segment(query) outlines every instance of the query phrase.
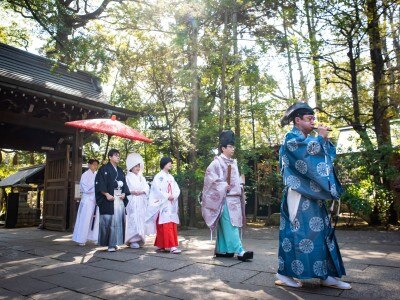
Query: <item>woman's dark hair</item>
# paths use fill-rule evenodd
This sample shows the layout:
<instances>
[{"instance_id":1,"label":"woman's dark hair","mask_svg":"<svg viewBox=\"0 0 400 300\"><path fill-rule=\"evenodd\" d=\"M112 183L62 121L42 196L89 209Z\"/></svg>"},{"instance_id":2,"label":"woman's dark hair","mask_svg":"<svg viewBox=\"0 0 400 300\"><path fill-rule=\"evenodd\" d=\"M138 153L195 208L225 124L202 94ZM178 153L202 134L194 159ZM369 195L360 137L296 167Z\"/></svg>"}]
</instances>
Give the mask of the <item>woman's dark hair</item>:
<instances>
[{"instance_id":1,"label":"woman's dark hair","mask_svg":"<svg viewBox=\"0 0 400 300\"><path fill-rule=\"evenodd\" d=\"M160 164L160 169L164 169L165 165L166 165L170 162L173 163L172 159L169 157L163 157L162 159L161 157Z\"/></svg>"}]
</instances>

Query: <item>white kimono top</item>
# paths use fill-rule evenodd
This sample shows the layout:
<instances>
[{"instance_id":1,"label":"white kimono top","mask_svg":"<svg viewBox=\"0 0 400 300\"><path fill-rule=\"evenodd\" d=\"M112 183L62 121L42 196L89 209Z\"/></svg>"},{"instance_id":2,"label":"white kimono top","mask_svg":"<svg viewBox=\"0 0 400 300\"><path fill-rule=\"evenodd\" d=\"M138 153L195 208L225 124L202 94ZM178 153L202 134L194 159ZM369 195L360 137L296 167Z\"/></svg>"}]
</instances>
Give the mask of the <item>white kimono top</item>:
<instances>
[{"instance_id":1,"label":"white kimono top","mask_svg":"<svg viewBox=\"0 0 400 300\"><path fill-rule=\"evenodd\" d=\"M128 172L126 176L127 185L128 185L130 191L142 191L146 193L138 196L130 194L128 197L129 200L134 199L137 197L143 197L147 198L147 197L149 193L149 186L146 180L143 175L139 174L135 174L131 172Z\"/></svg>"},{"instance_id":2,"label":"white kimono top","mask_svg":"<svg viewBox=\"0 0 400 300\"><path fill-rule=\"evenodd\" d=\"M149 186L142 174L135 174L129 171L126 176L126 180L128 187L130 191L144 192L144 194L138 195L134 195L132 194L128 196L127 195L129 202L126 208L126 224L125 239L125 243L132 242L132 241L136 242L139 237L144 244L145 240L145 216L148 203Z\"/></svg>"},{"instance_id":3,"label":"white kimono top","mask_svg":"<svg viewBox=\"0 0 400 300\"><path fill-rule=\"evenodd\" d=\"M82 199L85 198L89 198L95 200L95 179L97 172L93 172L89 169L82 174L80 182L80 189L82 193Z\"/></svg>"},{"instance_id":4,"label":"white kimono top","mask_svg":"<svg viewBox=\"0 0 400 300\"><path fill-rule=\"evenodd\" d=\"M149 202L146 217L146 221L151 220L155 221L159 212L159 218L158 223L163 224L171 222L179 224L178 205L178 198L180 194L180 189L173 176L165 171L161 170L158 174L156 174L152 182L149 197ZM173 195L174 199L173 201L168 200L170 195Z\"/></svg>"}]
</instances>

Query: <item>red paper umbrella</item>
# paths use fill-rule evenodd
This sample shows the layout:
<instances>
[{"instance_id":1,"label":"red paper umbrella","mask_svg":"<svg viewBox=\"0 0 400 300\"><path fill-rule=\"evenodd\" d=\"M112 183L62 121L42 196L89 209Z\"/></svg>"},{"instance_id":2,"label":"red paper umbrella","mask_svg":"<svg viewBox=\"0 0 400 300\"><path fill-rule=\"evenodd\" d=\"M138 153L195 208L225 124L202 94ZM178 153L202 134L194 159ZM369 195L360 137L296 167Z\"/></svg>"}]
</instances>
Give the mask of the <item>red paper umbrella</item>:
<instances>
[{"instance_id":1,"label":"red paper umbrella","mask_svg":"<svg viewBox=\"0 0 400 300\"><path fill-rule=\"evenodd\" d=\"M108 135L108 139L104 159L107 152L111 136L116 136L132 140L140 141L150 143L153 141L148 138L138 131L116 120L116 116L112 115L111 119L90 119L73 121L64 123L65 125L96 132L104 133Z\"/></svg>"}]
</instances>

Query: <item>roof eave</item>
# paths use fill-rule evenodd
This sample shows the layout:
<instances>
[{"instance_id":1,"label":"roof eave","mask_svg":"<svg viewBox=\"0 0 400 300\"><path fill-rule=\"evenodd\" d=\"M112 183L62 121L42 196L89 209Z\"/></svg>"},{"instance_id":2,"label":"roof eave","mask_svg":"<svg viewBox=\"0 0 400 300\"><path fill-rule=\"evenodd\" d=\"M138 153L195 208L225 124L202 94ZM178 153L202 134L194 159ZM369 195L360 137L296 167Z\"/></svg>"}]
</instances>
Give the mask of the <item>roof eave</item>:
<instances>
[{"instance_id":1,"label":"roof eave","mask_svg":"<svg viewBox=\"0 0 400 300\"><path fill-rule=\"evenodd\" d=\"M113 106L109 104L71 95L38 86L15 80L2 76L0 76L0 85L18 90L22 92L31 93L52 100L61 102L96 111L106 111L109 115L116 114L121 117L127 118L139 116L141 113L123 108Z\"/></svg>"}]
</instances>

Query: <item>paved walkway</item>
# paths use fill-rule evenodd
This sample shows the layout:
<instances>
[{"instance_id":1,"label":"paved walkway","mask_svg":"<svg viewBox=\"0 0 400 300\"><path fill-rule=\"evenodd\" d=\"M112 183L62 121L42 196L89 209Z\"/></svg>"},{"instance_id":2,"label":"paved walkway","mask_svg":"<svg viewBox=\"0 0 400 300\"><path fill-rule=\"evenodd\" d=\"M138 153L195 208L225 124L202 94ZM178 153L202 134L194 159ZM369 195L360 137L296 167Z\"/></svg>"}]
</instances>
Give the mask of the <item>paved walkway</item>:
<instances>
[{"instance_id":1,"label":"paved walkway","mask_svg":"<svg viewBox=\"0 0 400 300\"><path fill-rule=\"evenodd\" d=\"M155 252L150 239L144 248L139 250L125 248L115 253L109 253L90 245L80 247L71 242L71 234L28 228L26 229L0 229L0 299L118 299L245 299L400 299L400 232L356 231L336 231L348 275L345 279L352 284L353 290L345 291L320 287L317 280L306 280L302 289L284 288L274 286L274 275L277 263L277 248L278 228L247 228L244 235L244 243L246 248L255 252L255 260L244 263L231 258L212 259L213 243L209 241L209 230L188 230L178 232L183 253L179 255Z\"/></svg>"}]
</instances>

